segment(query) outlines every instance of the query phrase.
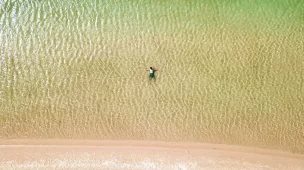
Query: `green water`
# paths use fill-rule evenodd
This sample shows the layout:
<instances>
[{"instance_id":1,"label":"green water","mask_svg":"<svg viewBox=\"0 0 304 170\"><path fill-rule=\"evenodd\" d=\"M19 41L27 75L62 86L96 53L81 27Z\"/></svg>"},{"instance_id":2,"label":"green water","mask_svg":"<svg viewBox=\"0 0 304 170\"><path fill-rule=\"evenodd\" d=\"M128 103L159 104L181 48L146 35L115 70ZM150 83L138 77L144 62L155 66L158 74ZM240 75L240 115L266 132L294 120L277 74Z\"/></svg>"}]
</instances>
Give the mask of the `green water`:
<instances>
[{"instance_id":1,"label":"green water","mask_svg":"<svg viewBox=\"0 0 304 170\"><path fill-rule=\"evenodd\" d=\"M304 19L304 2L300 0L218 1L180 1L135 1L51 0L44 1L32 0L23 1L1 0L0 8L0 138L21 138L118 139L182 141L221 143L283 150L299 153L304 153ZM147 69L152 66L157 69L155 81L149 81Z\"/></svg>"}]
</instances>

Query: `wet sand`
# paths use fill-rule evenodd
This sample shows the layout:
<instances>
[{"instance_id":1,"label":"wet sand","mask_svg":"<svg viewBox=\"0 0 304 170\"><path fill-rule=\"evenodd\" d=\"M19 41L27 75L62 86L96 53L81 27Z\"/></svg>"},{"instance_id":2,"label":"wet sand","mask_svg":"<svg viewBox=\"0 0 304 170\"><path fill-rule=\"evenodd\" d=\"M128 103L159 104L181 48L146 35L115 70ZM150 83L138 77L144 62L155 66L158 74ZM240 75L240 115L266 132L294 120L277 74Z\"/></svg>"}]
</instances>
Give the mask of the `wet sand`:
<instances>
[{"instance_id":1,"label":"wet sand","mask_svg":"<svg viewBox=\"0 0 304 170\"><path fill-rule=\"evenodd\" d=\"M100 169L285 169L300 169L304 169L304 155L288 153L286 152L261 149L228 145L211 144L201 143L176 143L148 141L100 140L31 140L0 140L0 170L18 169L22 170L29 169Z\"/></svg>"}]
</instances>

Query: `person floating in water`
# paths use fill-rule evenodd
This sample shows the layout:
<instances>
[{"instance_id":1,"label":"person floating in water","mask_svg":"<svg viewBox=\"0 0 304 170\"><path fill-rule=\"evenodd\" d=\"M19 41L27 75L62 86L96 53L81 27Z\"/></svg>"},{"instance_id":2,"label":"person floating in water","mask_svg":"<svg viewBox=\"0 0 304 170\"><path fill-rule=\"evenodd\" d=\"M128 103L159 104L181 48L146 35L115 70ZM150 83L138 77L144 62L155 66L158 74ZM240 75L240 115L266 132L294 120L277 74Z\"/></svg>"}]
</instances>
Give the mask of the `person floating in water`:
<instances>
[{"instance_id":1,"label":"person floating in water","mask_svg":"<svg viewBox=\"0 0 304 170\"><path fill-rule=\"evenodd\" d=\"M149 72L149 79L152 80L150 79L155 79L155 72L156 70L154 68L150 67L149 70L150 74Z\"/></svg>"}]
</instances>

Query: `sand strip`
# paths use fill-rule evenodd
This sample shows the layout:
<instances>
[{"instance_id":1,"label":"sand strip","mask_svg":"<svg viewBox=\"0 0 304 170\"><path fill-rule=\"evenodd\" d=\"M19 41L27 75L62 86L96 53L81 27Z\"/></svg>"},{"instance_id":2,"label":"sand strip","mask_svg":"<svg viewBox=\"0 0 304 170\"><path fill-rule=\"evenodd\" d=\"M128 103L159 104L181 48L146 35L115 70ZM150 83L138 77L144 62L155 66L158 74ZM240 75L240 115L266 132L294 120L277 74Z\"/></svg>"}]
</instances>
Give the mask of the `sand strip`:
<instances>
[{"instance_id":1,"label":"sand strip","mask_svg":"<svg viewBox=\"0 0 304 170\"><path fill-rule=\"evenodd\" d=\"M80 169L190 169L262 169L304 169L304 155L289 153L285 152L227 145L196 143L179 143L167 142L145 141L126 141L122 140L118 141L102 140L33 140L0 140L0 169L6 170L13 169Z\"/></svg>"}]
</instances>

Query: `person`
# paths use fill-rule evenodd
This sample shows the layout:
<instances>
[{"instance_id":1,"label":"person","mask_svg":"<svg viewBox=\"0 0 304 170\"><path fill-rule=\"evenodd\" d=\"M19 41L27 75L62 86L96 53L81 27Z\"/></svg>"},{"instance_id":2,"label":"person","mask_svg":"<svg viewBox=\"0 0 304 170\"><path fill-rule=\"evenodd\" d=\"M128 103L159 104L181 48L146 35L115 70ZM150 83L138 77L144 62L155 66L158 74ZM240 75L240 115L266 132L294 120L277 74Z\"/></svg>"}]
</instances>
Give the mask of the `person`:
<instances>
[{"instance_id":1,"label":"person","mask_svg":"<svg viewBox=\"0 0 304 170\"><path fill-rule=\"evenodd\" d=\"M149 78L150 80L155 78L155 72L156 70L151 67L149 69L150 74L149 72Z\"/></svg>"}]
</instances>

